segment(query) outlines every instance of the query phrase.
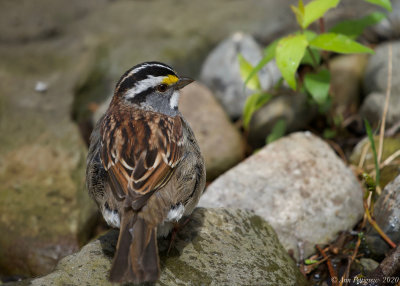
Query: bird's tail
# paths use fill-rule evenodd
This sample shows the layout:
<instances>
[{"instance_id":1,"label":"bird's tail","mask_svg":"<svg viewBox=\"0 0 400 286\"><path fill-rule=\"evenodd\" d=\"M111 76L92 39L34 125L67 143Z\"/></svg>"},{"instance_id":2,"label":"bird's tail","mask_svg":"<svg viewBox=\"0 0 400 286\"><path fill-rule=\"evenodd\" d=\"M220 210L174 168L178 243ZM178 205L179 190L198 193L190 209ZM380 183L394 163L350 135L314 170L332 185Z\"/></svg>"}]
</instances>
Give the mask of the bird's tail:
<instances>
[{"instance_id":1,"label":"bird's tail","mask_svg":"<svg viewBox=\"0 0 400 286\"><path fill-rule=\"evenodd\" d=\"M132 210L126 210L122 216L119 236L115 255L110 274L110 281L115 282L132 282L136 283L149 282L154 282L158 280L160 273L157 243L157 228L150 226L145 220L141 218Z\"/></svg>"}]
</instances>

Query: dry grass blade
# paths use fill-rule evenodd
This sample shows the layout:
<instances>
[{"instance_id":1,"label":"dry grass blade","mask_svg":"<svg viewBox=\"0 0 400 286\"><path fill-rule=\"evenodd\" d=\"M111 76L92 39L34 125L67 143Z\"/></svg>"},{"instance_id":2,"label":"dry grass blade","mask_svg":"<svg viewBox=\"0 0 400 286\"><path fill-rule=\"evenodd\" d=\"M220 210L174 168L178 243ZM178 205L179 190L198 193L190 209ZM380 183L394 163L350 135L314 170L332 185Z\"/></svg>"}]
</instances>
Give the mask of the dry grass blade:
<instances>
[{"instance_id":1,"label":"dry grass blade","mask_svg":"<svg viewBox=\"0 0 400 286\"><path fill-rule=\"evenodd\" d=\"M394 160L395 159L400 156L400 150L397 150L397 151L393 153L393 154L386 158L387 159L383 162L382 163L380 167L382 168L392 163Z\"/></svg>"},{"instance_id":2,"label":"dry grass blade","mask_svg":"<svg viewBox=\"0 0 400 286\"><path fill-rule=\"evenodd\" d=\"M384 109L381 121L382 122L380 130L379 142L378 153L378 164L380 164L382 156L383 150L383 143L385 130L386 120L388 110L389 106L389 101L391 92L392 72L392 45L393 44L389 43L388 50L388 75L386 92Z\"/></svg>"}]
</instances>

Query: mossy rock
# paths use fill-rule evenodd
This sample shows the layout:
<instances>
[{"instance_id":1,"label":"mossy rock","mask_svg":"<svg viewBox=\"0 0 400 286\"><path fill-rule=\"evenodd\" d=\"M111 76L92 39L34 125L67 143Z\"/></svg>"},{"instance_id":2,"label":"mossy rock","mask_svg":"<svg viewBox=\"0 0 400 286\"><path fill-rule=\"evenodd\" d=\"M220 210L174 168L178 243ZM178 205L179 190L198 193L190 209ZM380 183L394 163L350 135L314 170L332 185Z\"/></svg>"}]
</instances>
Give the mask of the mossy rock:
<instances>
[{"instance_id":1,"label":"mossy rock","mask_svg":"<svg viewBox=\"0 0 400 286\"><path fill-rule=\"evenodd\" d=\"M159 239L159 243L161 267L161 277L155 285L298 285L306 285L305 279L297 268L294 262L280 244L276 235L271 226L261 218L248 211L223 209L209 209L197 208L193 214L189 222L178 234L177 238L174 242L171 252L167 254L170 239ZM79 252L61 260L54 272L44 277L33 280L31 285L112 285L108 280L109 271L114 253L118 235L118 230L112 230L87 245Z\"/></svg>"}]
</instances>

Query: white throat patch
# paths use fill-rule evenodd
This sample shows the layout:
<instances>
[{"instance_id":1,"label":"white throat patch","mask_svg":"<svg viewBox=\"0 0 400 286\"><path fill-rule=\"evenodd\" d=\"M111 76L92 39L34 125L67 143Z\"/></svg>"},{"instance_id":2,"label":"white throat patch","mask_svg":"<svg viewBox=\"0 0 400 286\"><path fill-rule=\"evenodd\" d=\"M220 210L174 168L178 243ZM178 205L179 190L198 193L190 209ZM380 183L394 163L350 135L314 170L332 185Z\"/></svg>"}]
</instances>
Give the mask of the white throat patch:
<instances>
[{"instance_id":1,"label":"white throat patch","mask_svg":"<svg viewBox=\"0 0 400 286\"><path fill-rule=\"evenodd\" d=\"M172 95L170 99L169 104L171 109L176 109L178 106L179 101L180 93L177 89Z\"/></svg>"}]
</instances>

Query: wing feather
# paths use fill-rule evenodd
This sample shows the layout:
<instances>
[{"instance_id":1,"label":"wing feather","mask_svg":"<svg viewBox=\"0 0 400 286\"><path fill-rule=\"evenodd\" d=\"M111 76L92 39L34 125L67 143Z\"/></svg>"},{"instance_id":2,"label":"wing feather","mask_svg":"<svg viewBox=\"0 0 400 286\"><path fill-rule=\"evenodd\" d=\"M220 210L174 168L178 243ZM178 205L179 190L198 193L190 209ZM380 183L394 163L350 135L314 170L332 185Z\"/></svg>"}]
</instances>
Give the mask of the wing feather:
<instances>
[{"instance_id":1,"label":"wing feather","mask_svg":"<svg viewBox=\"0 0 400 286\"><path fill-rule=\"evenodd\" d=\"M154 113L135 110L134 113L122 112L109 112L104 118L101 130L101 157L102 163L107 172L113 193L117 199L128 199L124 202L136 209L140 209L147 200L149 196L166 184L172 176L174 169L182 157L182 123L179 115L174 118Z\"/></svg>"}]
</instances>

